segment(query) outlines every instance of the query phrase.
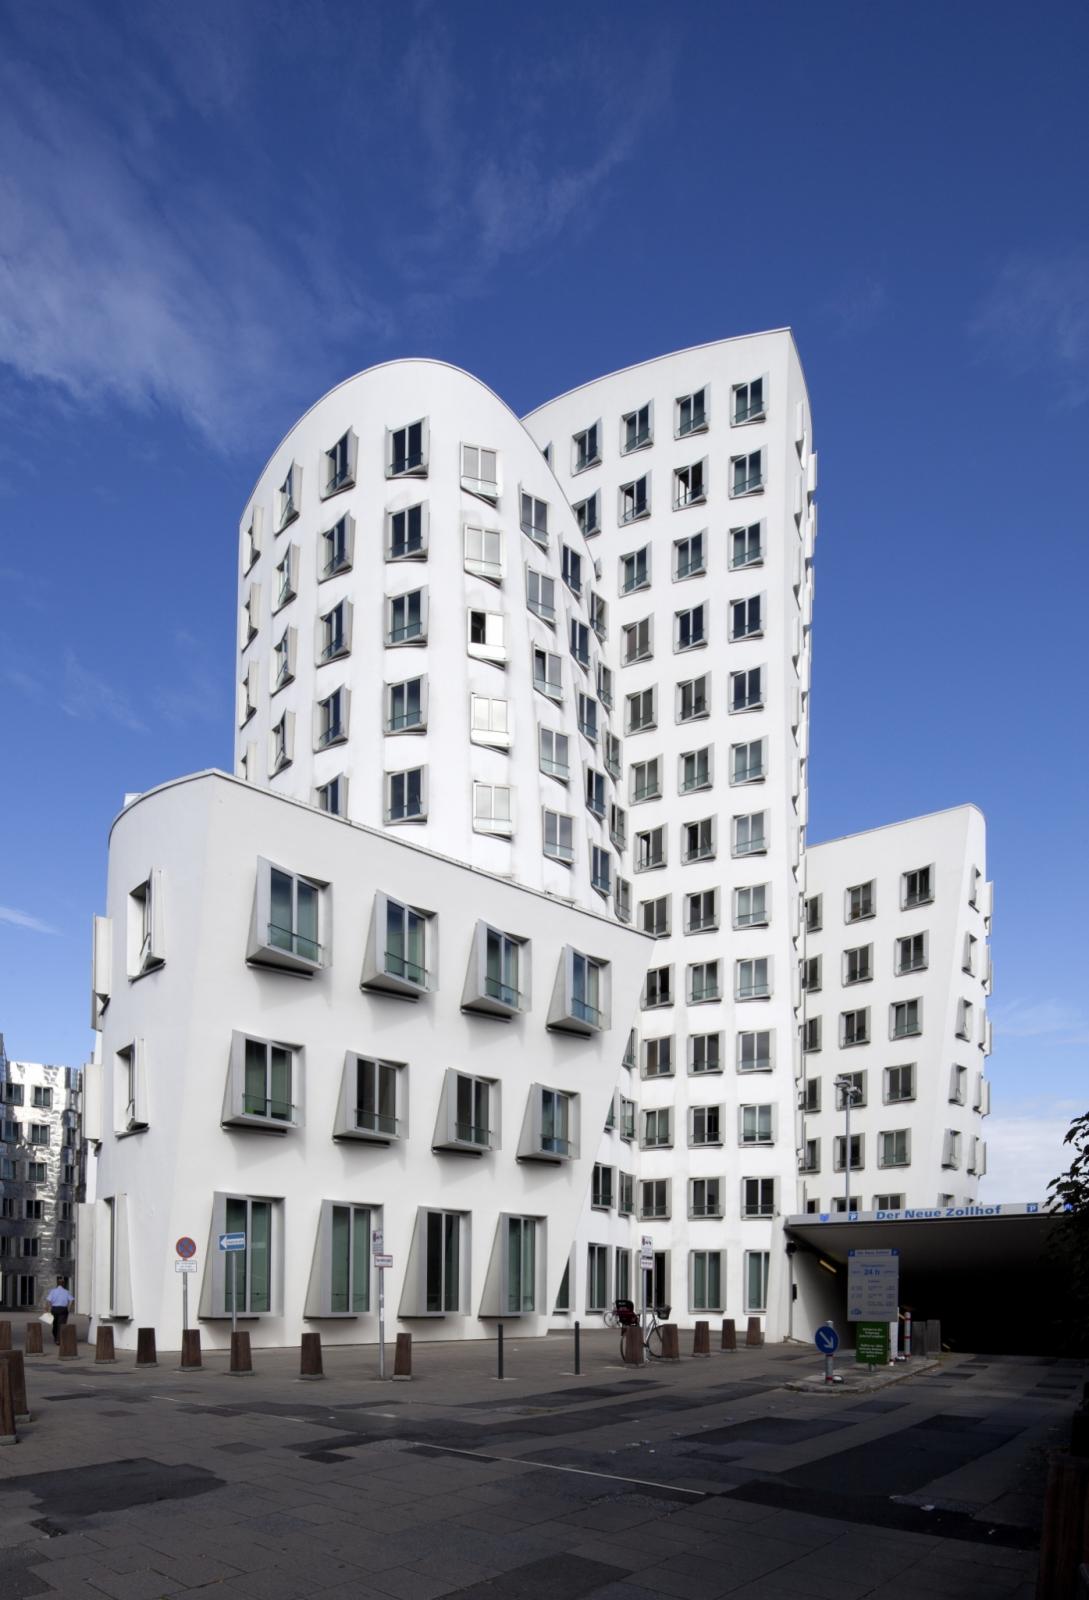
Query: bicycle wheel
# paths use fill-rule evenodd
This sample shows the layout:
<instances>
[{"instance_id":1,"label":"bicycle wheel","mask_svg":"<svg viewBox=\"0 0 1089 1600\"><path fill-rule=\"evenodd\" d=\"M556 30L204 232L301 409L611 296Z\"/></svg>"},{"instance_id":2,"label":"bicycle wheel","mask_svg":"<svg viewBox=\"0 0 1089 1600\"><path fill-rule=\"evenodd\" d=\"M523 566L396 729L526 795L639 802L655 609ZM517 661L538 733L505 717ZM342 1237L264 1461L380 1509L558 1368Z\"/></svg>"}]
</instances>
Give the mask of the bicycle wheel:
<instances>
[{"instance_id":1,"label":"bicycle wheel","mask_svg":"<svg viewBox=\"0 0 1089 1600\"><path fill-rule=\"evenodd\" d=\"M620 1327L619 1319L615 1311L606 1311L603 1316L603 1325L607 1328L614 1329Z\"/></svg>"},{"instance_id":2,"label":"bicycle wheel","mask_svg":"<svg viewBox=\"0 0 1089 1600\"><path fill-rule=\"evenodd\" d=\"M645 1341L645 1347L649 1356L654 1359L660 1358L662 1354L662 1336L660 1327L656 1324L648 1332Z\"/></svg>"}]
</instances>

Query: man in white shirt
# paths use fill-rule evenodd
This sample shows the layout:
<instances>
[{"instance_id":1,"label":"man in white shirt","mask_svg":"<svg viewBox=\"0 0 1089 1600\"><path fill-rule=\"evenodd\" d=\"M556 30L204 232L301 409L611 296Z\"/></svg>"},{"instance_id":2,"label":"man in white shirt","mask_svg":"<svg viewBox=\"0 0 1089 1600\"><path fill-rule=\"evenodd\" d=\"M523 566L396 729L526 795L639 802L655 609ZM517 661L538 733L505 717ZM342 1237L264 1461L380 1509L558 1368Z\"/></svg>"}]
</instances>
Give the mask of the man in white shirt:
<instances>
[{"instance_id":1,"label":"man in white shirt","mask_svg":"<svg viewBox=\"0 0 1089 1600\"><path fill-rule=\"evenodd\" d=\"M63 1278L58 1276L56 1286L46 1294L46 1303L52 1313L52 1328L53 1342L58 1345L60 1328L66 1323L74 1298L65 1286Z\"/></svg>"}]
</instances>

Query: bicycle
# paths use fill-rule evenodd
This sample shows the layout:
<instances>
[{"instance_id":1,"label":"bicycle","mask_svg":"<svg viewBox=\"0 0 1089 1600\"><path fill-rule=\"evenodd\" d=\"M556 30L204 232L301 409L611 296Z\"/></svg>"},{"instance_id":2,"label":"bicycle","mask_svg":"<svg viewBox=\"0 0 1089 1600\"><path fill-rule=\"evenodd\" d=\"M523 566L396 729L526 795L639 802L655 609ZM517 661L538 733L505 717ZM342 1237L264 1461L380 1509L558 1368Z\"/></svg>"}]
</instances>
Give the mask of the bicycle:
<instances>
[{"instance_id":1,"label":"bicycle","mask_svg":"<svg viewBox=\"0 0 1089 1600\"><path fill-rule=\"evenodd\" d=\"M662 1354L662 1340L661 1325L669 1319L671 1309L670 1305L647 1308L645 1324L631 1300L619 1300L614 1303L613 1311L606 1314L606 1325L619 1328L621 1332L621 1354L623 1359L624 1349L624 1332L631 1326L641 1327L643 1348L650 1359L659 1359Z\"/></svg>"}]
</instances>

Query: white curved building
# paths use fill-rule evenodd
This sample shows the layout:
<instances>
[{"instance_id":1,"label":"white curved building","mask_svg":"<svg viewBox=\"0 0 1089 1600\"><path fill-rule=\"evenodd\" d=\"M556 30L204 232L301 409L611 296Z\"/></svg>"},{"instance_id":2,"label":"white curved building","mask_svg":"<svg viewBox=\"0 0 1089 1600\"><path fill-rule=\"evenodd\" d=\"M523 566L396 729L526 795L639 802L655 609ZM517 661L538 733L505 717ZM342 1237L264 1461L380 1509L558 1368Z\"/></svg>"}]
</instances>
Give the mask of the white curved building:
<instances>
[{"instance_id":1,"label":"white curved building","mask_svg":"<svg viewBox=\"0 0 1089 1600\"><path fill-rule=\"evenodd\" d=\"M430 1338L480 1335L494 1316L519 1316L526 1331L603 1313L615 1297L641 1298L639 1242L654 1262L649 1291L683 1325L705 1316L762 1317L771 1339L793 1327L783 1220L825 1194L812 1189L812 1139L833 1141L828 1100L810 1101L812 990L805 909L817 892L807 880L806 819L816 468L805 379L788 329L699 346L613 374L549 402L523 422L471 375L434 361L396 361L359 374L328 393L292 428L263 471L240 519L236 775L200 774L136 798L113 825L106 915L96 921L93 1021L102 1036L85 1095L88 1135L100 1143L98 1199L85 1217L79 1296L132 1344L137 1325L177 1325L172 1239L186 1233L200 1244L197 1310L212 1342L226 1338L230 1290L214 1237L234 1227L248 1235L243 1308L264 1343L293 1342L306 1326L349 1341L375 1337L375 1292L365 1237L377 1228L394 1260L386 1295L392 1321ZM931 982L952 994L951 953L967 928L947 885L983 861L982 818L964 826L922 821L821 848L834 879L881 833L941 866L943 933L931 935ZM964 1133L986 1106L946 1114L929 1066L905 1204L931 1204L935 1166L920 1155L938 1120Z\"/></svg>"}]
</instances>

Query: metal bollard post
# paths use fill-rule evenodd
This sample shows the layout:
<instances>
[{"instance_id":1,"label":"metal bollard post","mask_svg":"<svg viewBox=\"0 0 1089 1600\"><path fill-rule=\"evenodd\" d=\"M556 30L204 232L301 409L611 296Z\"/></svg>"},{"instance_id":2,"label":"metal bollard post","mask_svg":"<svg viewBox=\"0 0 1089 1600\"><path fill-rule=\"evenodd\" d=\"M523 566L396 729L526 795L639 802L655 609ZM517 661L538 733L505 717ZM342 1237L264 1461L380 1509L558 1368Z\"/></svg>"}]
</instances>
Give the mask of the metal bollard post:
<instances>
[{"instance_id":1,"label":"metal bollard post","mask_svg":"<svg viewBox=\"0 0 1089 1600\"><path fill-rule=\"evenodd\" d=\"M408 1332L399 1332L396 1336L394 1372L392 1377L397 1381L409 1381L412 1377L412 1335Z\"/></svg>"},{"instance_id":2,"label":"metal bollard post","mask_svg":"<svg viewBox=\"0 0 1089 1600\"><path fill-rule=\"evenodd\" d=\"M581 1375L580 1344L580 1324L577 1319L574 1324L574 1373L576 1376Z\"/></svg>"},{"instance_id":3,"label":"metal bollard post","mask_svg":"<svg viewBox=\"0 0 1089 1600\"><path fill-rule=\"evenodd\" d=\"M6 1362L0 1362L0 1445L13 1445L18 1443L16 1428L11 1376Z\"/></svg>"},{"instance_id":4,"label":"metal bollard post","mask_svg":"<svg viewBox=\"0 0 1089 1600\"><path fill-rule=\"evenodd\" d=\"M13 1349L6 1351L0 1351L0 1365L5 1366L9 1374L15 1425L32 1421L28 1402L24 1360L23 1352Z\"/></svg>"},{"instance_id":5,"label":"metal bollard post","mask_svg":"<svg viewBox=\"0 0 1089 1600\"><path fill-rule=\"evenodd\" d=\"M40 1355L44 1354L43 1343L43 1330L41 1322L31 1322L26 1325L24 1341L24 1355Z\"/></svg>"},{"instance_id":6,"label":"metal bollard post","mask_svg":"<svg viewBox=\"0 0 1089 1600\"><path fill-rule=\"evenodd\" d=\"M154 1328L138 1328L137 1333L137 1345L136 1368L145 1368L157 1366L156 1333Z\"/></svg>"},{"instance_id":7,"label":"metal bollard post","mask_svg":"<svg viewBox=\"0 0 1089 1600\"><path fill-rule=\"evenodd\" d=\"M303 1332L301 1336L300 1359L300 1380L314 1380L323 1378L324 1374L320 1332Z\"/></svg>"},{"instance_id":8,"label":"metal bollard post","mask_svg":"<svg viewBox=\"0 0 1089 1600\"><path fill-rule=\"evenodd\" d=\"M497 1376L499 1380L504 1380L504 1333L503 1324L499 1323L497 1327Z\"/></svg>"}]
</instances>

